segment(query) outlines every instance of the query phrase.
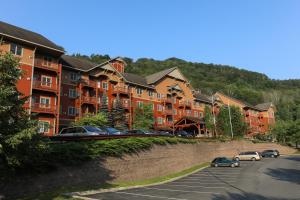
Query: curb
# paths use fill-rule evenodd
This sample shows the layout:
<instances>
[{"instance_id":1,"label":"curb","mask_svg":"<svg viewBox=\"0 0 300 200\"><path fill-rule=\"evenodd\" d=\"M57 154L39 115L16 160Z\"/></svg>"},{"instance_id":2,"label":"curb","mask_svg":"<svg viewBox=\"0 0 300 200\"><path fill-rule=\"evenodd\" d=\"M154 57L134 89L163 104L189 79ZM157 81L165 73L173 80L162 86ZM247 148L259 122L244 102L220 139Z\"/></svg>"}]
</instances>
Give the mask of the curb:
<instances>
[{"instance_id":1,"label":"curb","mask_svg":"<svg viewBox=\"0 0 300 200\"><path fill-rule=\"evenodd\" d=\"M75 198L78 198L88 200L96 200L92 198L83 197L83 196L101 193L112 192L120 191L130 189L140 188L144 187L153 186L159 185L171 182L185 177L195 173L209 167L209 165L207 165L187 174L173 178L161 182L149 184L144 185L140 185L124 187L120 187L108 189L91 190L80 192L65 193L64 195ZM84 195L82 196L80 195Z\"/></svg>"}]
</instances>

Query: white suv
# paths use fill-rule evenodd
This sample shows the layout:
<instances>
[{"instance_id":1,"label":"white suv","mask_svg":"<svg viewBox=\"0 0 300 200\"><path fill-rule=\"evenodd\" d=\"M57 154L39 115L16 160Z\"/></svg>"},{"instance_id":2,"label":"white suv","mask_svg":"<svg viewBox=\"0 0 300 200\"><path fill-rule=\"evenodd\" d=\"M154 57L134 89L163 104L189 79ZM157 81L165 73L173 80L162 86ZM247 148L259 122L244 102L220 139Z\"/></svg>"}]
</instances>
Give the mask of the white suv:
<instances>
[{"instance_id":1,"label":"white suv","mask_svg":"<svg viewBox=\"0 0 300 200\"><path fill-rule=\"evenodd\" d=\"M242 152L235 156L235 159L238 160L253 160L251 161L261 160L261 157L259 153L254 151L250 151L248 152Z\"/></svg>"}]
</instances>

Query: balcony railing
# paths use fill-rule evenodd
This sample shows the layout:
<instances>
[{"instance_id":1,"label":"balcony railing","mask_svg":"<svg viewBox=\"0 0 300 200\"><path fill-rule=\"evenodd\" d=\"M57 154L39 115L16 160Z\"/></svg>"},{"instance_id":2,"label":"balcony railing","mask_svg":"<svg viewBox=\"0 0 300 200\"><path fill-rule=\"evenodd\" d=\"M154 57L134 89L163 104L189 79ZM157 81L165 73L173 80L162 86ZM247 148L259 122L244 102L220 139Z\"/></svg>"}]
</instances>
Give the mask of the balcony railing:
<instances>
[{"instance_id":1,"label":"balcony railing","mask_svg":"<svg viewBox=\"0 0 300 200\"><path fill-rule=\"evenodd\" d=\"M35 58L35 63L34 61L35 67L51 70L54 71L58 71L59 67L59 64L54 62L50 62L45 60L42 58Z\"/></svg>"},{"instance_id":2,"label":"balcony railing","mask_svg":"<svg viewBox=\"0 0 300 200\"><path fill-rule=\"evenodd\" d=\"M186 100L183 100L179 102L179 107L191 107L191 102Z\"/></svg>"},{"instance_id":3,"label":"balcony railing","mask_svg":"<svg viewBox=\"0 0 300 200\"><path fill-rule=\"evenodd\" d=\"M172 111L173 113L172 109L166 109L162 112L166 115L173 115L173 114Z\"/></svg>"},{"instance_id":4,"label":"balcony railing","mask_svg":"<svg viewBox=\"0 0 300 200\"><path fill-rule=\"evenodd\" d=\"M115 88L114 86L112 93L115 94L129 94L130 93L128 88L126 87L120 87L116 86Z\"/></svg>"},{"instance_id":5,"label":"balcony railing","mask_svg":"<svg viewBox=\"0 0 300 200\"><path fill-rule=\"evenodd\" d=\"M56 92L58 88L57 85L58 84L52 84L54 83L40 81L34 80L33 83L33 88L36 89L44 90L48 91L52 91Z\"/></svg>"},{"instance_id":6,"label":"balcony railing","mask_svg":"<svg viewBox=\"0 0 300 200\"><path fill-rule=\"evenodd\" d=\"M83 86L86 86L96 88L97 86L97 82L92 80L86 80L82 79L81 82Z\"/></svg>"},{"instance_id":7,"label":"balcony railing","mask_svg":"<svg viewBox=\"0 0 300 200\"><path fill-rule=\"evenodd\" d=\"M51 113L51 114L55 113L57 109L56 106L56 105L47 104L37 103L32 103L31 106L31 110L32 112L45 113Z\"/></svg>"},{"instance_id":8,"label":"balcony railing","mask_svg":"<svg viewBox=\"0 0 300 200\"><path fill-rule=\"evenodd\" d=\"M173 122L171 121L166 121L165 124L167 126L171 126L169 127L173 126Z\"/></svg>"},{"instance_id":9,"label":"balcony railing","mask_svg":"<svg viewBox=\"0 0 300 200\"><path fill-rule=\"evenodd\" d=\"M172 98L166 97L168 98L163 98L160 100L164 103L172 103Z\"/></svg>"},{"instance_id":10,"label":"balcony railing","mask_svg":"<svg viewBox=\"0 0 300 200\"><path fill-rule=\"evenodd\" d=\"M81 95L81 99L82 103L95 104L97 104L97 98L96 97L82 96Z\"/></svg>"}]
</instances>

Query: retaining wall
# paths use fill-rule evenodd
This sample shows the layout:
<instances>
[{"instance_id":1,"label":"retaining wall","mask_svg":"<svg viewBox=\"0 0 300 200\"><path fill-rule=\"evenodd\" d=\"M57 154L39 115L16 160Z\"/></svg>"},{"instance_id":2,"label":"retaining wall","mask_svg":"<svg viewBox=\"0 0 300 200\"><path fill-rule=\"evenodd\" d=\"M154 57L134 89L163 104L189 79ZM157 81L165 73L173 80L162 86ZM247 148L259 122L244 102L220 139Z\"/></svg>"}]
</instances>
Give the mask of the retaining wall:
<instances>
[{"instance_id":1,"label":"retaining wall","mask_svg":"<svg viewBox=\"0 0 300 200\"><path fill-rule=\"evenodd\" d=\"M62 167L57 171L51 173L32 176L23 176L8 183L0 183L0 195L8 197L13 198L30 194L35 194L38 192L43 192L52 190L56 188L67 187L82 187L86 186L93 187L98 186L104 183L122 182L142 180L172 174L202 163L211 161L214 157L223 156L232 157L241 151L261 151L267 149L278 149L281 154L290 154L295 152L295 149L272 143L261 143L255 144L245 141L234 141L230 142L202 142L195 144L183 144L160 146L155 146L150 150L137 153L139 154L126 155L121 158L115 158L111 157L104 159L100 159L92 161L80 166L66 167Z\"/></svg>"}]
</instances>

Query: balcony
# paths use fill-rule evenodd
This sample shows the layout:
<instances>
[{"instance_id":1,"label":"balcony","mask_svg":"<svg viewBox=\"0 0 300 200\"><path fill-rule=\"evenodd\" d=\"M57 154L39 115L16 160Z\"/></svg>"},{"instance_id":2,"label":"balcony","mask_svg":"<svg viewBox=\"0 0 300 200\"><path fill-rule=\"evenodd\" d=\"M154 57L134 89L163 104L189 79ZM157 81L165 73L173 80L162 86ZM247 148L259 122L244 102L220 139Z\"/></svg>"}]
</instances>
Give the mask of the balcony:
<instances>
[{"instance_id":1,"label":"balcony","mask_svg":"<svg viewBox=\"0 0 300 200\"><path fill-rule=\"evenodd\" d=\"M56 106L57 105L44 104L38 103L34 103L32 104L31 105L31 111L34 112L40 113L55 114L57 109Z\"/></svg>"},{"instance_id":2,"label":"balcony","mask_svg":"<svg viewBox=\"0 0 300 200\"><path fill-rule=\"evenodd\" d=\"M119 87L117 86L113 88L112 94L116 94L114 95L119 94L129 95L130 93L128 88L126 87Z\"/></svg>"},{"instance_id":3,"label":"balcony","mask_svg":"<svg viewBox=\"0 0 300 200\"><path fill-rule=\"evenodd\" d=\"M33 83L33 89L44 90L42 91L58 92L58 89L57 84L49 83L51 82L46 82L38 81L34 80Z\"/></svg>"},{"instance_id":4,"label":"balcony","mask_svg":"<svg viewBox=\"0 0 300 200\"><path fill-rule=\"evenodd\" d=\"M97 82L91 80L87 80L81 79L80 81L82 84L82 86L90 87L95 88L97 87Z\"/></svg>"},{"instance_id":5,"label":"balcony","mask_svg":"<svg viewBox=\"0 0 300 200\"><path fill-rule=\"evenodd\" d=\"M162 98L161 101L162 102L166 104L172 104L172 98L166 97L168 98Z\"/></svg>"},{"instance_id":6,"label":"balcony","mask_svg":"<svg viewBox=\"0 0 300 200\"><path fill-rule=\"evenodd\" d=\"M34 66L36 67L48 70L55 71L57 72L59 69L59 64L54 62L50 62L45 60L42 58L35 58L34 61L35 59Z\"/></svg>"},{"instance_id":7,"label":"balcony","mask_svg":"<svg viewBox=\"0 0 300 200\"><path fill-rule=\"evenodd\" d=\"M191 107L191 102L186 100L183 100L179 102L179 107Z\"/></svg>"},{"instance_id":8,"label":"balcony","mask_svg":"<svg viewBox=\"0 0 300 200\"><path fill-rule=\"evenodd\" d=\"M172 127L173 125L173 121L166 121L165 124L167 126Z\"/></svg>"},{"instance_id":9,"label":"balcony","mask_svg":"<svg viewBox=\"0 0 300 200\"><path fill-rule=\"evenodd\" d=\"M86 103L87 104L97 104L97 98L96 97L82 96L81 95L81 100L82 104Z\"/></svg>"},{"instance_id":10,"label":"balcony","mask_svg":"<svg viewBox=\"0 0 300 200\"><path fill-rule=\"evenodd\" d=\"M173 115L172 110L173 109L165 109L163 113L166 115Z\"/></svg>"}]
</instances>

